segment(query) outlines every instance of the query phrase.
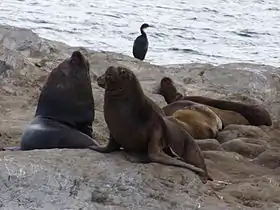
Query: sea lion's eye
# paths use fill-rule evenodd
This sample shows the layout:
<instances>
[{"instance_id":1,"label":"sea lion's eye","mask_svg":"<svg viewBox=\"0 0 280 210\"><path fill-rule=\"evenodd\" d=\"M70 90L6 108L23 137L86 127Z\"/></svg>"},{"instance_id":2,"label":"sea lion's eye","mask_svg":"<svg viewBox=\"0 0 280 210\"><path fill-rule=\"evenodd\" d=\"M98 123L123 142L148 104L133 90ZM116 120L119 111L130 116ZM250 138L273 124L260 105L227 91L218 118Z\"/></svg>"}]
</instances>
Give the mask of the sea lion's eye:
<instances>
[{"instance_id":1,"label":"sea lion's eye","mask_svg":"<svg viewBox=\"0 0 280 210\"><path fill-rule=\"evenodd\" d=\"M122 68L120 72L122 76L127 76L127 72L123 69Z\"/></svg>"}]
</instances>

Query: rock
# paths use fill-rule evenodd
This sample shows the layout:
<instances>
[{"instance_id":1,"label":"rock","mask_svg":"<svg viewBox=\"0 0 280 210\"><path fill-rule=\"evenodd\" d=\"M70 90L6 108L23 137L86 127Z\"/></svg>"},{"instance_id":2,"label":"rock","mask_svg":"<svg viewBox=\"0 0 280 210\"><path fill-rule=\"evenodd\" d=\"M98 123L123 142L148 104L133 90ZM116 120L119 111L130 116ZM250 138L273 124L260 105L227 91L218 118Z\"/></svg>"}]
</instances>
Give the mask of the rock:
<instances>
[{"instance_id":1,"label":"rock","mask_svg":"<svg viewBox=\"0 0 280 210\"><path fill-rule=\"evenodd\" d=\"M3 64L4 62L6 67L3 73L6 73L6 70L9 69L13 70L16 69L22 69L24 66L24 58L20 53L13 51L0 45L0 60ZM7 68L8 66L13 68ZM7 76L9 75L4 75Z\"/></svg>"},{"instance_id":2,"label":"rock","mask_svg":"<svg viewBox=\"0 0 280 210\"><path fill-rule=\"evenodd\" d=\"M270 172L264 170L264 168L254 164L252 164L252 162L246 158L235 152L221 151L203 151L204 158L205 158L209 160L209 164L208 169L209 167L210 172L214 170L220 174L216 176L218 179L227 180L230 178L231 180L249 178L247 177L251 175L258 176L263 175ZM222 173L224 175L220 176Z\"/></svg>"},{"instance_id":3,"label":"rock","mask_svg":"<svg viewBox=\"0 0 280 210\"><path fill-rule=\"evenodd\" d=\"M222 192L230 195L236 198L237 202L254 209L275 209L279 208L280 198L279 196L275 196L276 194L280 194L279 181L280 181L279 176L277 177L272 177L264 175L264 176L259 177L257 178L253 178L254 182L252 183L237 183L236 185L232 185L230 186L226 189L222 190ZM272 206L271 203L276 203Z\"/></svg>"},{"instance_id":4,"label":"rock","mask_svg":"<svg viewBox=\"0 0 280 210\"><path fill-rule=\"evenodd\" d=\"M0 75L6 74L4 75L5 76L9 76L5 73L7 73L8 70L13 68L4 61L0 60Z\"/></svg>"},{"instance_id":5,"label":"rock","mask_svg":"<svg viewBox=\"0 0 280 210\"><path fill-rule=\"evenodd\" d=\"M241 160L246 160L245 158L240 155L234 152L220 151L203 151L204 157L213 161L214 162L222 161L227 162L232 162L237 161L239 162Z\"/></svg>"},{"instance_id":6,"label":"rock","mask_svg":"<svg viewBox=\"0 0 280 210\"><path fill-rule=\"evenodd\" d=\"M260 126L269 137L269 141L270 147L275 148L279 148L280 146L280 137L279 139L280 133L280 129L276 129L270 126Z\"/></svg>"},{"instance_id":7,"label":"rock","mask_svg":"<svg viewBox=\"0 0 280 210\"><path fill-rule=\"evenodd\" d=\"M210 173L215 181L202 185L197 175L187 170L156 164L137 164L126 161L124 157L118 153L102 154L87 150L49 150L21 152L0 152L0 164L2 168L0 175L0 206L4 209L134 209L170 209L235 210L240 209L245 210L272 209L279 204L277 198L279 191L273 190L266 180L260 178L267 176L274 184L273 177L279 177L279 167L275 169L264 167L235 152L222 151L215 140L209 140L204 143L200 143L202 147L215 150L204 151L205 160ZM166 104L162 96L153 93L163 75L171 77L178 86L180 91L189 95L201 95L262 105L270 112L274 121L274 127L266 128L235 128L223 130L230 133L225 136L226 141L242 137L259 139L266 142L268 148L280 148L279 136L280 114L279 110L280 100L279 92L280 88L280 73L279 68L263 65L240 63L217 65L193 63L189 64L164 66L154 65L134 59L133 57L111 52L98 52L80 47L71 47L65 44L44 39L29 30L0 25L0 60L2 64L1 68L4 72L0 76L0 146L16 146L19 142L19 138L25 127L33 117L40 91L50 71L75 50L80 50L89 59L92 82L92 88L95 101L95 119L93 125L93 137L102 144L106 143L109 134L103 115L103 98L104 90L96 85L96 78L104 72L109 65L123 65L133 70L139 79L145 93L161 107ZM263 193L267 192L265 206L262 197L255 196L253 205L250 199L252 188L257 179ZM237 197L238 193L248 200L249 205ZM270 160L277 160L277 157Z\"/></svg>"},{"instance_id":8,"label":"rock","mask_svg":"<svg viewBox=\"0 0 280 210\"><path fill-rule=\"evenodd\" d=\"M12 50L17 51L21 53L25 56L35 57L41 55L41 52L46 53L50 53L54 51L53 49L54 48L49 45L35 33L28 29L11 27L10 30L6 31L6 33L2 34L1 37L1 42L4 47L10 50Z\"/></svg>"},{"instance_id":9,"label":"rock","mask_svg":"<svg viewBox=\"0 0 280 210\"><path fill-rule=\"evenodd\" d=\"M280 149L270 149L268 150L267 150L262 153L257 157L253 160L253 162L262 166L267 167L273 169L274 169L278 167L280 168Z\"/></svg>"},{"instance_id":10,"label":"rock","mask_svg":"<svg viewBox=\"0 0 280 210\"><path fill-rule=\"evenodd\" d=\"M253 138L265 140L266 139L269 137L260 127L248 125L227 125L223 130L219 132L217 136L217 140L221 143L227 142L227 141L242 137L249 138Z\"/></svg>"},{"instance_id":11,"label":"rock","mask_svg":"<svg viewBox=\"0 0 280 210\"><path fill-rule=\"evenodd\" d=\"M230 140L222 144L222 148L227 151L236 152L244 156L249 158L253 158L257 156L261 153L265 151L267 147L267 143L264 141L258 139L246 138L240 138L236 139Z\"/></svg>"},{"instance_id":12,"label":"rock","mask_svg":"<svg viewBox=\"0 0 280 210\"><path fill-rule=\"evenodd\" d=\"M215 150L223 150L223 149L220 144L216 139L199 139L201 140L196 140L196 142L199 146L202 151Z\"/></svg>"},{"instance_id":13,"label":"rock","mask_svg":"<svg viewBox=\"0 0 280 210\"><path fill-rule=\"evenodd\" d=\"M2 207L6 209L18 209L21 207L25 209L36 209L40 208L47 209L63 209L67 208L76 209L110 209L114 208L119 209L157 209L160 205L162 209L195 209L203 192L203 185L197 176L192 171L171 167L164 167L160 164L130 164L120 153L104 154L99 153L89 150L54 149L48 150L21 152L0 152L0 164L2 169L0 175L0 202ZM215 209L211 204L209 204L209 209ZM207 205L208 201L204 199L205 205Z\"/></svg>"}]
</instances>

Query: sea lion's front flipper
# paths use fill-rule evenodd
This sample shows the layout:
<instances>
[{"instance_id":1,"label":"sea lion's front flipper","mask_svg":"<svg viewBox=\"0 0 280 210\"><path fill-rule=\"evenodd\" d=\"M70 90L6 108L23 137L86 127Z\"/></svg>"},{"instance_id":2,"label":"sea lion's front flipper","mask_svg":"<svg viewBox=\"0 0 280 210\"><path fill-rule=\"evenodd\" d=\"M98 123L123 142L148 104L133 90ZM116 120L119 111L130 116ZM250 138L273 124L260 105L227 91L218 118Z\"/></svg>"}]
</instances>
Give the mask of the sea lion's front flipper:
<instances>
[{"instance_id":1,"label":"sea lion's front flipper","mask_svg":"<svg viewBox=\"0 0 280 210\"><path fill-rule=\"evenodd\" d=\"M92 150L97 151L103 153L108 153L113 152L119 150L120 150L120 146L114 139L111 135L110 135L108 143L105 147L101 147L96 145L93 145L86 147Z\"/></svg>"}]
</instances>

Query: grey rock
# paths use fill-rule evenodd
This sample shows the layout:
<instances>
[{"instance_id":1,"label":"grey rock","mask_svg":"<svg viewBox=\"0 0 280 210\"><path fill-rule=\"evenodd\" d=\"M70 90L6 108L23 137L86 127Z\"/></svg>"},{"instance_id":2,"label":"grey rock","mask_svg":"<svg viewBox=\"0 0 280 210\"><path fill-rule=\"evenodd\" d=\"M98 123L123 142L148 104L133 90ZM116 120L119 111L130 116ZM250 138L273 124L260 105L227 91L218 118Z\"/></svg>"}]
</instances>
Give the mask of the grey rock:
<instances>
[{"instance_id":1,"label":"grey rock","mask_svg":"<svg viewBox=\"0 0 280 210\"><path fill-rule=\"evenodd\" d=\"M15 51L13 51L9 49L4 47L5 46L0 46L0 58L1 62L5 64L5 71L3 73L8 69L14 70L15 69L21 69L23 68L25 63L24 61L24 57L19 53ZM6 68L10 66L12 68Z\"/></svg>"},{"instance_id":2,"label":"grey rock","mask_svg":"<svg viewBox=\"0 0 280 210\"><path fill-rule=\"evenodd\" d=\"M65 209L69 208L74 209L143 209L194 209L200 202L203 206L203 186L198 177L190 171L173 167L163 167L159 164L131 164L124 159L124 156L116 153L108 154L102 154L89 150L62 150L54 149L50 150L19 152L1 152L0 157L1 172L0 175L0 199L2 203L2 207L8 209Z\"/></svg>"},{"instance_id":3,"label":"grey rock","mask_svg":"<svg viewBox=\"0 0 280 210\"><path fill-rule=\"evenodd\" d=\"M221 143L222 143L235 139L243 137L248 138L252 138L264 140L268 139L269 137L264 131L264 130L257 126L245 125L236 125L232 124L234 125L229 125L225 127L222 131L219 132L217 136L217 140Z\"/></svg>"},{"instance_id":4,"label":"grey rock","mask_svg":"<svg viewBox=\"0 0 280 210\"><path fill-rule=\"evenodd\" d=\"M257 157L254 160L253 158L253 162L262 166L264 166L273 169L280 168L280 149L274 148L270 148L262 153Z\"/></svg>"},{"instance_id":5,"label":"grey rock","mask_svg":"<svg viewBox=\"0 0 280 210\"><path fill-rule=\"evenodd\" d=\"M215 150L219 150L217 151L223 150L223 149L220 143L215 139L197 139L196 142L202 151Z\"/></svg>"},{"instance_id":6,"label":"grey rock","mask_svg":"<svg viewBox=\"0 0 280 210\"><path fill-rule=\"evenodd\" d=\"M226 150L227 151L236 152L246 157L250 158L254 158L256 157L267 149L267 143L264 141L259 139L251 138L240 138L236 139L230 140L222 144L222 148Z\"/></svg>"},{"instance_id":7,"label":"grey rock","mask_svg":"<svg viewBox=\"0 0 280 210\"><path fill-rule=\"evenodd\" d=\"M0 75L2 75L6 73L7 73L8 70L13 68L4 61L0 60ZM7 76L6 74L5 76Z\"/></svg>"},{"instance_id":8,"label":"grey rock","mask_svg":"<svg viewBox=\"0 0 280 210\"><path fill-rule=\"evenodd\" d=\"M17 51L26 56L34 57L42 55L42 53L52 53L55 49L49 44L42 39L35 33L28 29L11 27L10 26L9 30L3 30L0 32L5 32L0 36L1 38L1 44L6 48L12 50Z\"/></svg>"}]
</instances>

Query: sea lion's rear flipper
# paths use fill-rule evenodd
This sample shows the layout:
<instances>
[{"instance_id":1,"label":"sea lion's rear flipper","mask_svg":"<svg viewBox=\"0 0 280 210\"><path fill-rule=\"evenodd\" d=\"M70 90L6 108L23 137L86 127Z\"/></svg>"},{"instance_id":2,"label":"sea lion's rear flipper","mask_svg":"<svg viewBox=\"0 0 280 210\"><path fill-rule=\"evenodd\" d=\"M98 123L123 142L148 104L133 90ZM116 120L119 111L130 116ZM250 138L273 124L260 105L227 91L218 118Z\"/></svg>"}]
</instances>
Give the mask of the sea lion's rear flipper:
<instances>
[{"instance_id":1,"label":"sea lion's rear flipper","mask_svg":"<svg viewBox=\"0 0 280 210\"><path fill-rule=\"evenodd\" d=\"M166 142L170 148L171 151L180 157L178 159L194 167L198 168L205 172L202 174L201 172L200 175L201 179L204 184L207 180L213 180L211 176L208 173L206 165L204 159L203 155L198 145L195 141L194 139L180 123L175 119L171 117L169 117L164 120L166 124L166 136L168 139L167 138Z\"/></svg>"},{"instance_id":2,"label":"sea lion's rear flipper","mask_svg":"<svg viewBox=\"0 0 280 210\"><path fill-rule=\"evenodd\" d=\"M105 147L101 147L97 145L93 145L86 147L88 148L95 151L103 153L108 153L120 150L120 146L114 139L110 134L109 140L106 146Z\"/></svg>"},{"instance_id":3,"label":"sea lion's rear flipper","mask_svg":"<svg viewBox=\"0 0 280 210\"><path fill-rule=\"evenodd\" d=\"M21 151L21 150L20 146L14 146L12 147L6 147L0 148L1 151Z\"/></svg>"},{"instance_id":4,"label":"sea lion's rear flipper","mask_svg":"<svg viewBox=\"0 0 280 210\"><path fill-rule=\"evenodd\" d=\"M142 154L131 152L127 152L126 150L125 157L129 162L135 163L139 163L146 164L151 162L151 161L147 154Z\"/></svg>"},{"instance_id":5,"label":"sea lion's rear flipper","mask_svg":"<svg viewBox=\"0 0 280 210\"><path fill-rule=\"evenodd\" d=\"M179 160L177 158L173 158L164 153L163 148L163 146L161 140L163 138L162 133L162 128L158 127L153 129L153 133L151 135L150 141L148 145L148 155L152 162L155 162L163 164L168 165L179 167L186 168L195 172L199 174L200 175L204 175L205 173L205 171L195 166Z\"/></svg>"},{"instance_id":6,"label":"sea lion's rear flipper","mask_svg":"<svg viewBox=\"0 0 280 210\"><path fill-rule=\"evenodd\" d=\"M163 152L171 157L176 157L181 158L169 147L167 147L163 149Z\"/></svg>"},{"instance_id":7,"label":"sea lion's rear flipper","mask_svg":"<svg viewBox=\"0 0 280 210\"><path fill-rule=\"evenodd\" d=\"M179 167L186 168L195 172L199 174L200 175L205 174L204 170L201 169L190 164L183 162L180 159L182 158L173 158L167 155L163 152L157 151L159 152L151 152L150 151L149 156L151 160L151 161L163 164L168 165Z\"/></svg>"}]
</instances>

